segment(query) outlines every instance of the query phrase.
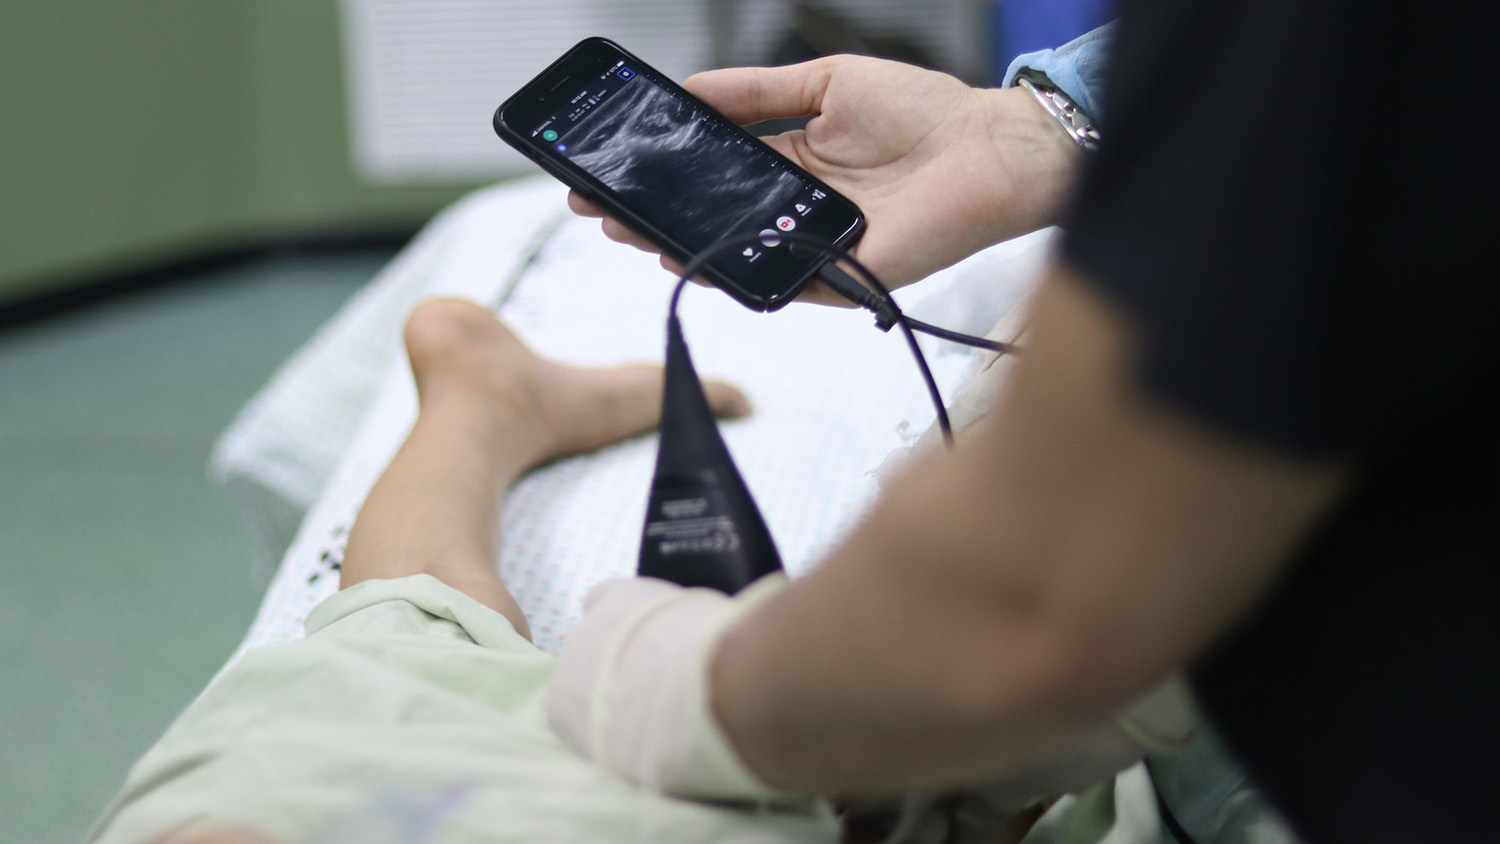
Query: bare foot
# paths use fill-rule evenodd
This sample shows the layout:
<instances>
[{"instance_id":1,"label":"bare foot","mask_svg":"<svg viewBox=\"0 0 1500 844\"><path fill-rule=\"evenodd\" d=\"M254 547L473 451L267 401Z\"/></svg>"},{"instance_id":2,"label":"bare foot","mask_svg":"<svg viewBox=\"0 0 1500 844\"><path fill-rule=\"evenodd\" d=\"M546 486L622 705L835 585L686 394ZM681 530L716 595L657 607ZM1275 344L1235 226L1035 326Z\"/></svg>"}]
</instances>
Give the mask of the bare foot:
<instances>
[{"instance_id":1,"label":"bare foot","mask_svg":"<svg viewBox=\"0 0 1500 844\"><path fill-rule=\"evenodd\" d=\"M480 439L519 456L527 467L593 449L654 428L659 423L662 392L662 369L652 365L635 365L606 369L586 369L561 365L537 356L483 306L459 299L437 299L418 306L406 325L406 344L424 413L444 405L470 419ZM750 411L748 399L735 386L719 381L704 381L705 391L716 415L739 418Z\"/></svg>"}]
</instances>

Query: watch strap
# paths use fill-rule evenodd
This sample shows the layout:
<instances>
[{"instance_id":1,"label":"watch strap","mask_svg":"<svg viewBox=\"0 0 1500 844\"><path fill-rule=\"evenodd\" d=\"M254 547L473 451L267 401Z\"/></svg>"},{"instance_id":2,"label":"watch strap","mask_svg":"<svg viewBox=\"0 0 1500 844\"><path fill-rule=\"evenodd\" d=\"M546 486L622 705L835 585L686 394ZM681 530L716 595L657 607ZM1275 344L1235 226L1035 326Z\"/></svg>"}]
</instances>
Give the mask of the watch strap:
<instances>
[{"instance_id":1,"label":"watch strap","mask_svg":"<svg viewBox=\"0 0 1500 844\"><path fill-rule=\"evenodd\" d=\"M1015 77L1014 84L1027 90L1059 123L1063 128L1086 152L1093 153L1097 151L1101 136L1093 118L1079 107L1068 95L1050 81L1045 75L1030 71L1024 71Z\"/></svg>"}]
</instances>

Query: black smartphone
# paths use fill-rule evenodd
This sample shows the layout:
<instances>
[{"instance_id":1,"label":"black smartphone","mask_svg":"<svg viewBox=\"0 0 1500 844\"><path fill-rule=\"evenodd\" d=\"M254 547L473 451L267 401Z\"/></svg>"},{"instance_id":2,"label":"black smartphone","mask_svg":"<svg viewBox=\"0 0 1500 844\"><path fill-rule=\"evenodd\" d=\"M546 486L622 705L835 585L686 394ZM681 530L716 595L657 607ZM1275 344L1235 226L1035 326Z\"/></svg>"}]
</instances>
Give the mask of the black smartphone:
<instances>
[{"instance_id":1,"label":"black smartphone","mask_svg":"<svg viewBox=\"0 0 1500 844\"><path fill-rule=\"evenodd\" d=\"M730 236L764 236L708 264L702 276L751 309L770 312L789 303L812 279L825 257L774 239L777 232L798 231L847 247L856 241L864 229L864 217L855 204L613 42L595 36L577 44L499 107L494 116L496 134L542 167L681 262Z\"/></svg>"}]
</instances>

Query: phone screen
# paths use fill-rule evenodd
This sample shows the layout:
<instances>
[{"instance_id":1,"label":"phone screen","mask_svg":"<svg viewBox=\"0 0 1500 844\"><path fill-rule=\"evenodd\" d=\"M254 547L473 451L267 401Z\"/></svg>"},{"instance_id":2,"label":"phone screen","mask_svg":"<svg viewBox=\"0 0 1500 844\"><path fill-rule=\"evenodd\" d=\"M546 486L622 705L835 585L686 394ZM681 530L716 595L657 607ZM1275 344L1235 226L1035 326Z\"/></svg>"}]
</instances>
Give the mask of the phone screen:
<instances>
[{"instance_id":1,"label":"phone screen","mask_svg":"<svg viewBox=\"0 0 1500 844\"><path fill-rule=\"evenodd\" d=\"M681 260L730 236L764 234L764 242L745 246L712 264L706 276L751 307L768 310L784 304L803 288L822 259L773 243L776 232L802 231L843 245L853 241L862 227L862 216L852 203L628 53L601 38L582 42L497 111L496 124L502 136L551 170Z\"/></svg>"}]
</instances>

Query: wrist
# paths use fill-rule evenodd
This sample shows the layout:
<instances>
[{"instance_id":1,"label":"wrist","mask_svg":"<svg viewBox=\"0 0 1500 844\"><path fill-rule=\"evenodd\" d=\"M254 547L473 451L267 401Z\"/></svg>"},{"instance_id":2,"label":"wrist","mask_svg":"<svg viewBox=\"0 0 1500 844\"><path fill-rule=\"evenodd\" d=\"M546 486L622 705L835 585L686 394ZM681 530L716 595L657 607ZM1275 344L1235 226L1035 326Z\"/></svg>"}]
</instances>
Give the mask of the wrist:
<instances>
[{"instance_id":1,"label":"wrist","mask_svg":"<svg viewBox=\"0 0 1500 844\"><path fill-rule=\"evenodd\" d=\"M998 153L992 156L998 179L1009 186L1004 203L996 209L996 242L1031 232L1057 223L1084 155L1082 149L1035 97L1022 87L976 91L985 98L986 128L989 146Z\"/></svg>"},{"instance_id":2,"label":"wrist","mask_svg":"<svg viewBox=\"0 0 1500 844\"><path fill-rule=\"evenodd\" d=\"M1080 107L1072 97L1042 74L1024 74L1016 78L1016 86L1026 90L1057 122L1059 127L1087 153L1097 152L1100 140L1100 135L1095 119Z\"/></svg>"}]
</instances>

